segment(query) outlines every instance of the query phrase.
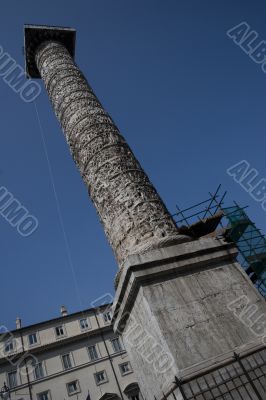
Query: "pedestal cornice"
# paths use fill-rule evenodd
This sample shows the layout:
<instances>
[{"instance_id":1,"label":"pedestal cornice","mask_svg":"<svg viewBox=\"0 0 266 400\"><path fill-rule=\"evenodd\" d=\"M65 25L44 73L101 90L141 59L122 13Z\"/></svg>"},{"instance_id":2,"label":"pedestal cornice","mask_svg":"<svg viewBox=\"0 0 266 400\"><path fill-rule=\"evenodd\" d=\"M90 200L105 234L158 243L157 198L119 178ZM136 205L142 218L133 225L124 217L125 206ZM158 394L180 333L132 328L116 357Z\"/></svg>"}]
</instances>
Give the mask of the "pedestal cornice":
<instances>
[{"instance_id":1,"label":"pedestal cornice","mask_svg":"<svg viewBox=\"0 0 266 400\"><path fill-rule=\"evenodd\" d=\"M113 306L114 330L122 333L124 324L137 296L138 291L141 286L170 279L179 275L188 275L203 269L218 268L224 260L234 262L238 253L233 243L227 243L222 240L207 238L203 238L198 240L178 244L173 246L161 248L137 255L132 255L128 257L124 264L117 288Z\"/></svg>"}]
</instances>

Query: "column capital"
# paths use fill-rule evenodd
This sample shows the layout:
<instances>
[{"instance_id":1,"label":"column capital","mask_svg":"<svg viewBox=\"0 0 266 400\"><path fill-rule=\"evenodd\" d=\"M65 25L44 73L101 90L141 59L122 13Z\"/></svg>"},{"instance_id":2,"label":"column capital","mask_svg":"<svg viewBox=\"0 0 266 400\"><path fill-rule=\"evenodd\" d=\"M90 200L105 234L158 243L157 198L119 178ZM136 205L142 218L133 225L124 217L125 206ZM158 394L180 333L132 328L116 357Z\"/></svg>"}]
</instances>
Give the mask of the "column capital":
<instances>
[{"instance_id":1,"label":"column capital","mask_svg":"<svg viewBox=\"0 0 266 400\"><path fill-rule=\"evenodd\" d=\"M72 28L64 27L60 27L41 25L30 25L26 24L28 25L24 25L24 45L25 65L25 69L27 78L41 78L40 74L37 67L35 60L36 51L39 46L44 42L49 41L54 41L59 42L64 45L74 60L75 48L76 30Z\"/></svg>"}]
</instances>

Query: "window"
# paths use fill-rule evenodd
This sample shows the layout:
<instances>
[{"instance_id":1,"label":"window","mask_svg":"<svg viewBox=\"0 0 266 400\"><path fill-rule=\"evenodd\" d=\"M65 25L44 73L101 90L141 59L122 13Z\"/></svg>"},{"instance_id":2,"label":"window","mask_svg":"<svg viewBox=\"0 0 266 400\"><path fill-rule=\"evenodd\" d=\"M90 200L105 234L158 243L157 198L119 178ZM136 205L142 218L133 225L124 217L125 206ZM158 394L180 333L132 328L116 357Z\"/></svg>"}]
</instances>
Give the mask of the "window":
<instances>
[{"instance_id":1,"label":"window","mask_svg":"<svg viewBox=\"0 0 266 400\"><path fill-rule=\"evenodd\" d=\"M8 386L11 388L13 388L17 386L17 371L13 371L9 373L8 374Z\"/></svg>"},{"instance_id":2,"label":"window","mask_svg":"<svg viewBox=\"0 0 266 400\"><path fill-rule=\"evenodd\" d=\"M50 400L51 398L49 392L50 391L47 391L37 394L37 399L40 400Z\"/></svg>"},{"instance_id":3,"label":"window","mask_svg":"<svg viewBox=\"0 0 266 400\"><path fill-rule=\"evenodd\" d=\"M132 372L132 370L131 366L129 362L125 362L127 363L120 364L119 366L121 373L121 375L125 375Z\"/></svg>"},{"instance_id":4,"label":"window","mask_svg":"<svg viewBox=\"0 0 266 400\"><path fill-rule=\"evenodd\" d=\"M94 374L95 378L96 384L99 385L103 383L107 382L107 376L105 371L102 371L98 372Z\"/></svg>"},{"instance_id":5,"label":"window","mask_svg":"<svg viewBox=\"0 0 266 400\"><path fill-rule=\"evenodd\" d=\"M67 386L68 394L70 395L80 392L79 382L77 380L75 381L71 382L67 384Z\"/></svg>"},{"instance_id":6,"label":"window","mask_svg":"<svg viewBox=\"0 0 266 400\"><path fill-rule=\"evenodd\" d=\"M57 326L55 329L56 336L59 337L65 336L65 330L63 326L61 325L62 326Z\"/></svg>"},{"instance_id":7,"label":"window","mask_svg":"<svg viewBox=\"0 0 266 400\"><path fill-rule=\"evenodd\" d=\"M72 359L70 354L66 354L62 356L62 360L63 368L66 369L72 368Z\"/></svg>"},{"instance_id":8,"label":"window","mask_svg":"<svg viewBox=\"0 0 266 400\"><path fill-rule=\"evenodd\" d=\"M88 350L89 356L91 361L98 359L99 357L97 350L96 345L94 345L89 347L88 346Z\"/></svg>"},{"instance_id":9,"label":"window","mask_svg":"<svg viewBox=\"0 0 266 400\"><path fill-rule=\"evenodd\" d=\"M111 311L107 311L102 314L103 318L105 324L110 323L112 319L112 316Z\"/></svg>"},{"instance_id":10,"label":"window","mask_svg":"<svg viewBox=\"0 0 266 400\"><path fill-rule=\"evenodd\" d=\"M34 368L34 375L36 380L40 379L44 377L44 372L43 363L41 362L39 363L37 363Z\"/></svg>"},{"instance_id":11,"label":"window","mask_svg":"<svg viewBox=\"0 0 266 400\"><path fill-rule=\"evenodd\" d=\"M139 387L137 383L131 383L125 388L124 392L129 400L140 400L140 392Z\"/></svg>"},{"instance_id":12,"label":"window","mask_svg":"<svg viewBox=\"0 0 266 400\"><path fill-rule=\"evenodd\" d=\"M29 334L28 337L28 341L30 346L34 345L38 343L37 334L35 333L31 333L33 334Z\"/></svg>"},{"instance_id":13,"label":"window","mask_svg":"<svg viewBox=\"0 0 266 400\"><path fill-rule=\"evenodd\" d=\"M88 318L84 318L79 320L81 330L85 330L90 328L91 327L89 322Z\"/></svg>"},{"instance_id":14,"label":"window","mask_svg":"<svg viewBox=\"0 0 266 400\"><path fill-rule=\"evenodd\" d=\"M9 340L5 342L5 351L6 353L10 352L14 350L14 343L13 339L9 339Z\"/></svg>"},{"instance_id":15,"label":"window","mask_svg":"<svg viewBox=\"0 0 266 400\"><path fill-rule=\"evenodd\" d=\"M123 350L120 342L119 338L114 338L116 339L111 340L114 352L119 352Z\"/></svg>"}]
</instances>

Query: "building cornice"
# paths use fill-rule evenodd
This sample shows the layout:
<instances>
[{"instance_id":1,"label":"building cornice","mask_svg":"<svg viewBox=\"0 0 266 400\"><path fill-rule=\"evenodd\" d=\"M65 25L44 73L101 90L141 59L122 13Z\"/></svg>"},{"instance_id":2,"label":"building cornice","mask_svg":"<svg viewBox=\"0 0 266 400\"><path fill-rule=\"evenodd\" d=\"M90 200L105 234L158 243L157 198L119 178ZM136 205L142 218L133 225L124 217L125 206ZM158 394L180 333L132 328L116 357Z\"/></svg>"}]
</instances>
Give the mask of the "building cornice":
<instances>
[{"instance_id":1,"label":"building cornice","mask_svg":"<svg viewBox=\"0 0 266 400\"><path fill-rule=\"evenodd\" d=\"M86 317L85 316L84 314L93 313L107 308L112 306L112 303L108 303L101 306L96 307L87 309L73 313L67 315L54 318L44 321L22 327L18 329L10 330L9 329L8 333L17 334L22 333L29 330L50 324L60 322L64 322L69 320L73 318L74 317L82 316ZM6 335L7 333L8 332L4 332L0 333L0 340L1 342L1 337Z\"/></svg>"},{"instance_id":2,"label":"building cornice","mask_svg":"<svg viewBox=\"0 0 266 400\"><path fill-rule=\"evenodd\" d=\"M109 356L102 357L96 360L91 361L78 365L75 366L66 370L63 370L50 375L48 375L40 379L36 380L31 380L30 383L31 386L36 385L40 383L54 378L63 375L69 374L74 371L81 369L85 367L97 364L107 360L111 357L113 359L119 356L125 355L127 354L125 350L120 351ZM9 390L14 392L24 388L28 387L28 383L20 385L19 385L14 388Z\"/></svg>"},{"instance_id":3,"label":"building cornice","mask_svg":"<svg viewBox=\"0 0 266 400\"><path fill-rule=\"evenodd\" d=\"M74 342L100 335L102 333L106 333L110 332L113 333L113 325L111 324L99 328L80 333L76 335L55 340L52 342L26 349L24 351L14 352L7 357L0 358L0 365L8 364L12 358L12 362L17 358L19 359L26 354L31 355L46 352L55 348L64 347L64 346Z\"/></svg>"}]
</instances>

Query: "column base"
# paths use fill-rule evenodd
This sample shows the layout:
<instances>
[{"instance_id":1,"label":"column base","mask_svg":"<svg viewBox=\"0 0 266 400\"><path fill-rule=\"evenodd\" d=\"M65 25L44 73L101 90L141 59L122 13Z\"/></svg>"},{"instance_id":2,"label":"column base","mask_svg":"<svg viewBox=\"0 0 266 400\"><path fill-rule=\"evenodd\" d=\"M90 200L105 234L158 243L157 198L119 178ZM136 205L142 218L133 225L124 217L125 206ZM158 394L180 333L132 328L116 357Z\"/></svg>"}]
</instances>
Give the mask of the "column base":
<instances>
[{"instance_id":1,"label":"column base","mask_svg":"<svg viewBox=\"0 0 266 400\"><path fill-rule=\"evenodd\" d=\"M174 377L196 376L199 372L222 364L232 357L234 352L243 353L262 345L261 339L230 307L231 303L246 295L250 304L255 304L259 314L266 313L265 301L254 287L250 280L236 261L237 251L233 245L213 238L203 238L196 241L183 243L169 247L153 250L146 253L128 257L121 275L113 305L114 317L114 330L122 336L143 394L146 400L154 400L154 395L158 400L173 387Z\"/></svg>"}]
</instances>

